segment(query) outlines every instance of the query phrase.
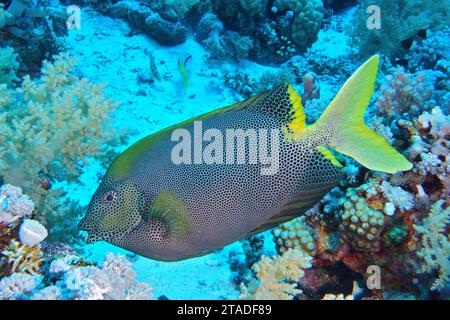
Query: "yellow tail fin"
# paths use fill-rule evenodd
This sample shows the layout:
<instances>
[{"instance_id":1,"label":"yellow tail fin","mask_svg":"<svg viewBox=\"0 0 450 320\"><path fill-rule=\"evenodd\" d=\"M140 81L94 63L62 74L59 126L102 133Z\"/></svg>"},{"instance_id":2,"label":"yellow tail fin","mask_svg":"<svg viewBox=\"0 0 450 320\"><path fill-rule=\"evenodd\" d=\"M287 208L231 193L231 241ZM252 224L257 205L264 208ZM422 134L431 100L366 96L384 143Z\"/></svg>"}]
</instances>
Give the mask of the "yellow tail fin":
<instances>
[{"instance_id":1,"label":"yellow tail fin","mask_svg":"<svg viewBox=\"0 0 450 320\"><path fill-rule=\"evenodd\" d=\"M366 62L349 78L317 122L312 127L316 130L320 130L322 134L327 136L327 145L332 148L340 152L353 158L360 163L370 169L392 173L398 171L403 171L411 169L412 165L407 159L388 144L388 142L365 125L364 120L364 114L373 92L379 61L379 56L375 55Z\"/></svg>"}]
</instances>

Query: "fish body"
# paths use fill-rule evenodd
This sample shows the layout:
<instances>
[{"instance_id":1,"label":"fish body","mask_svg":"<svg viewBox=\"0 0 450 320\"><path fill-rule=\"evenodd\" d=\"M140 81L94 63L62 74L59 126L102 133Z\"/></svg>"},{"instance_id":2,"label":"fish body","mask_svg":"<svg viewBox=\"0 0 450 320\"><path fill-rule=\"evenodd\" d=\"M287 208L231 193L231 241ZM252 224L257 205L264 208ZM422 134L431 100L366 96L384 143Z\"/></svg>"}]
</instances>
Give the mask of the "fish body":
<instances>
[{"instance_id":1,"label":"fish body","mask_svg":"<svg viewBox=\"0 0 450 320\"><path fill-rule=\"evenodd\" d=\"M163 130L136 143L119 156L111 165L89 205L87 214L80 223L80 227L88 232L88 242L104 240L146 257L166 261L175 261L206 254L247 236L259 233L301 215L315 204L332 188L337 185L342 176L343 169L328 148L334 149L352 157L371 169L392 172L409 169L411 165L407 160L388 145L386 141L364 125L363 116L373 90L379 57L374 56L350 78L318 121L310 126L306 126L301 99L289 83L238 104L215 111ZM267 133L266 155L260 145L256 150L260 158L271 153L279 158L274 170L269 170L267 163L250 160L251 144L234 145L236 153L215 149L213 161L201 158L206 152L193 143L193 155L185 158L185 163L174 163L174 146L181 141L174 138L174 132L183 133L184 137L195 137L200 132L215 132L214 141L221 146L216 140L238 130L242 132L257 132L259 137ZM237 154L246 155L246 161L239 162ZM210 136L209 145L214 144Z\"/></svg>"}]
</instances>

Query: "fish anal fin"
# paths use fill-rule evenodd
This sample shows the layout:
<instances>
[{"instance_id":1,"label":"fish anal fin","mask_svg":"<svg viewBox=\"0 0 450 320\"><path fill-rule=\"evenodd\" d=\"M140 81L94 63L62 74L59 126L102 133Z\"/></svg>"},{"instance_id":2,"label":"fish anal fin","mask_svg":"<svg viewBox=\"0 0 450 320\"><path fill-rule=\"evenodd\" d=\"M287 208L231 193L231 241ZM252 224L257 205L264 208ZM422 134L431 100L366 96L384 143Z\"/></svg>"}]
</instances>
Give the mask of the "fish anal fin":
<instances>
[{"instance_id":1,"label":"fish anal fin","mask_svg":"<svg viewBox=\"0 0 450 320\"><path fill-rule=\"evenodd\" d=\"M331 183L329 184L323 184L312 190L308 191L303 191L298 193L287 203L283 206L279 213L273 216L266 222L254 228L247 233L246 236L252 236L265 231L271 229L276 226L289 221L302 215L303 214L321 200L324 195L337 185L337 183Z\"/></svg>"}]
</instances>

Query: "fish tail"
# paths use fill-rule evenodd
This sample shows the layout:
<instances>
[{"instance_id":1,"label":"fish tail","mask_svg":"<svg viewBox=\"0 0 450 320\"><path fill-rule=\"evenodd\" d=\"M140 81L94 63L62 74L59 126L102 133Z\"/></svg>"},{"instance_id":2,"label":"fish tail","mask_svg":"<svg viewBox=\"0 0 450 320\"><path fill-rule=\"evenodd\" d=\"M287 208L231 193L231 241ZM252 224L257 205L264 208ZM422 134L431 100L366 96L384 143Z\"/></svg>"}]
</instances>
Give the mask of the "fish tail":
<instances>
[{"instance_id":1,"label":"fish tail","mask_svg":"<svg viewBox=\"0 0 450 320\"><path fill-rule=\"evenodd\" d=\"M342 153L351 157L369 169L391 173L398 171L405 171L412 168L412 164L402 155L389 145L387 141L365 125L364 120L364 114L372 96L379 63L379 55L374 55L357 70L347 81L322 115L316 123L309 127L310 130L314 130L326 141L326 145Z\"/></svg>"}]
</instances>

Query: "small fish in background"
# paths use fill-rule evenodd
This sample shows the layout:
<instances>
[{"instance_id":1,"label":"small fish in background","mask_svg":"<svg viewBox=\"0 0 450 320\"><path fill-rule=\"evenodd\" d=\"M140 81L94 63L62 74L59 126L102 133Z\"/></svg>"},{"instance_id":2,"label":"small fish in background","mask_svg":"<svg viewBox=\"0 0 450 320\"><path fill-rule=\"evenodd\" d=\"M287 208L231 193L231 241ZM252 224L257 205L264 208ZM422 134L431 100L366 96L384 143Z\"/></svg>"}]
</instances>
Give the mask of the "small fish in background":
<instances>
[{"instance_id":1,"label":"small fish in background","mask_svg":"<svg viewBox=\"0 0 450 320\"><path fill-rule=\"evenodd\" d=\"M104 179L90 201L86 215L79 223L80 228L88 232L87 242L106 241L146 257L164 261L175 261L203 255L211 252L243 238L257 234L300 216L313 206L341 180L344 169L329 149L333 149L351 157L369 169L391 173L412 169L411 163L364 123L364 114L372 96L380 57L375 55L360 67L347 81L318 120L307 127L301 98L291 85L286 83L242 102L199 116L150 135L134 144L115 159L107 171ZM273 175L261 175L261 165L248 163L233 165L223 163L175 164L171 156L171 151L174 145L172 138L173 130L180 129L192 135L199 120L204 128L211 128L224 134L227 130L276 130L276 135L271 139L278 141L279 170Z\"/></svg>"},{"instance_id":2,"label":"small fish in background","mask_svg":"<svg viewBox=\"0 0 450 320\"><path fill-rule=\"evenodd\" d=\"M409 60L402 58L403 59L399 59L398 58L394 60L394 64L397 65L407 68L409 65Z\"/></svg>"},{"instance_id":3,"label":"small fish in background","mask_svg":"<svg viewBox=\"0 0 450 320\"><path fill-rule=\"evenodd\" d=\"M412 46L415 41L420 41L427 38L427 29L420 29L415 35L409 38L405 39L401 41L401 45L405 50L409 50Z\"/></svg>"},{"instance_id":4,"label":"small fish in background","mask_svg":"<svg viewBox=\"0 0 450 320\"><path fill-rule=\"evenodd\" d=\"M178 61L178 65L179 71L182 77L183 81L184 92L187 92L188 86L188 75L187 71L186 66L188 62L192 57L193 56L187 56L183 61L179 59Z\"/></svg>"},{"instance_id":5,"label":"small fish in background","mask_svg":"<svg viewBox=\"0 0 450 320\"><path fill-rule=\"evenodd\" d=\"M145 52L149 57L150 69L153 80L154 79L158 81L161 81L161 77L159 72L155 61L154 52L150 52L146 49L145 48Z\"/></svg>"}]
</instances>

